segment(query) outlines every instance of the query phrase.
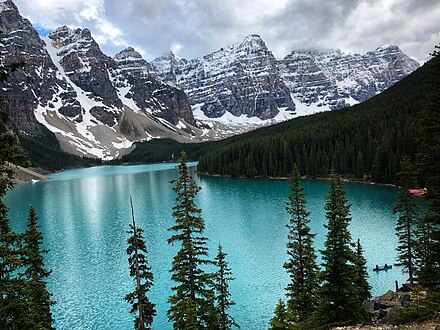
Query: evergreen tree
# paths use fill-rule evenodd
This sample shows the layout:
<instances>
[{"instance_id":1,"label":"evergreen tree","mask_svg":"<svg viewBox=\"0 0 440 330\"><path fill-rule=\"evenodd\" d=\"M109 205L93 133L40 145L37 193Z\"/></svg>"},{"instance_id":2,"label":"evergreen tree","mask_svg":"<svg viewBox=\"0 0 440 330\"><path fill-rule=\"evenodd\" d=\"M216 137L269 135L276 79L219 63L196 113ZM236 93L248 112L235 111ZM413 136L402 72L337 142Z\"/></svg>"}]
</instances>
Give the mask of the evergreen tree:
<instances>
[{"instance_id":1,"label":"evergreen tree","mask_svg":"<svg viewBox=\"0 0 440 330\"><path fill-rule=\"evenodd\" d=\"M282 299L280 299L275 309L275 314L269 322L270 328L269 326L269 330L286 330L290 329L290 326L289 321L290 317L288 314L286 305Z\"/></svg>"},{"instance_id":2,"label":"evergreen tree","mask_svg":"<svg viewBox=\"0 0 440 330\"><path fill-rule=\"evenodd\" d=\"M408 157L404 157L401 162L400 183L401 187L399 193L393 212L399 216L396 225L396 233L398 237L398 244L397 249L398 253L397 266L402 266L404 271L408 273L410 284L414 283L415 264L414 251L416 243L415 234L414 232L418 216L418 209L416 204L415 197L410 194L409 189L415 185L415 174L410 160Z\"/></svg>"},{"instance_id":3,"label":"evergreen tree","mask_svg":"<svg viewBox=\"0 0 440 330\"><path fill-rule=\"evenodd\" d=\"M363 254L363 249L360 242L360 239L358 239L355 248L355 257L354 261L355 269L355 274L353 280L356 287L358 290L359 301L363 301L371 299L371 287L368 283L368 274L366 264L366 260Z\"/></svg>"},{"instance_id":4,"label":"evergreen tree","mask_svg":"<svg viewBox=\"0 0 440 330\"><path fill-rule=\"evenodd\" d=\"M424 259L418 274L419 283L420 282L432 289L440 290L440 134L440 108L439 104L440 96L440 44L433 53L433 58L430 62L434 65L430 67L432 75L431 80L431 89L428 96L424 101L420 120L421 134L420 138L421 152L421 162L420 171L422 176L426 183L427 193L426 198L429 204L429 216L425 216L425 226L428 230L429 238L424 242L428 245L426 251L430 252L425 254Z\"/></svg>"},{"instance_id":5,"label":"evergreen tree","mask_svg":"<svg viewBox=\"0 0 440 330\"><path fill-rule=\"evenodd\" d=\"M7 208L3 201L3 199L7 192L12 186L13 172L10 163L19 164L23 162L25 158L22 150L16 137L13 133L11 129L8 116L1 107L2 101L0 98L0 324L6 329L26 329L32 327L31 321L28 317L29 310L29 306L26 301L26 284L23 279L18 278L16 274L19 268L23 266L19 253L20 245L20 236L15 233L11 230L9 220L7 217ZM6 82L10 72L16 70L19 66L12 64L9 66L0 65L0 82Z\"/></svg>"},{"instance_id":6,"label":"evergreen tree","mask_svg":"<svg viewBox=\"0 0 440 330\"><path fill-rule=\"evenodd\" d=\"M414 257L416 265L416 273L418 276L418 282L425 282L425 275L429 277L431 273L435 272L434 265L431 261L433 257L432 244L432 226L435 220L434 216L429 209L417 220L417 222L415 234L416 240L414 248Z\"/></svg>"},{"instance_id":7,"label":"evergreen tree","mask_svg":"<svg viewBox=\"0 0 440 330\"><path fill-rule=\"evenodd\" d=\"M289 229L287 249L289 260L283 265L289 274L291 280L286 289L288 298L287 307L289 313L295 322L300 322L309 317L316 307L317 303L317 297L316 293L318 286L316 257L313 245L313 240L314 234L310 233L309 218L310 213L306 211L306 199L303 188L300 184L300 174L298 169L295 165L291 180L291 190L289 194L286 209L290 216L290 222L287 226Z\"/></svg>"},{"instance_id":8,"label":"evergreen tree","mask_svg":"<svg viewBox=\"0 0 440 330\"><path fill-rule=\"evenodd\" d=\"M20 256L20 248L21 242L19 236L11 230L7 216L7 209L2 200L0 198L0 324L4 327L1 329L30 329L33 325L32 320L29 316L30 312L30 307L27 301L27 285L25 281L17 276L18 269L23 266L23 262ZM4 181L6 178L0 176L0 181Z\"/></svg>"},{"instance_id":9,"label":"evergreen tree","mask_svg":"<svg viewBox=\"0 0 440 330\"><path fill-rule=\"evenodd\" d=\"M135 330L143 330L150 329L153 322L153 319L156 314L155 305L149 299L147 295L153 284L153 275L147 261L147 250L143 235L143 230L136 226L134 215L133 204L130 196L130 200L132 212L132 223L128 232L130 236L127 241L128 245L127 251L130 268L130 276L134 278L136 283L136 287L133 291L126 295L125 300L132 305L131 313L136 314L135 323Z\"/></svg>"},{"instance_id":10,"label":"evergreen tree","mask_svg":"<svg viewBox=\"0 0 440 330\"><path fill-rule=\"evenodd\" d=\"M229 286L229 282L235 279L232 275L231 269L228 267L228 263L225 259L227 255L223 250L221 244L219 244L218 249L218 253L215 259L215 263L218 269L215 275L214 285L216 293L216 304L219 321L219 330L226 330L230 329L234 326L239 328L239 325L235 321L228 313L229 307L235 305L234 301L230 300Z\"/></svg>"},{"instance_id":11,"label":"evergreen tree","mask_svg":"<svg viewBox=\"0 0 440 330\"><path fill-rule=\"evenodd\" d=\"M318 291L320 300L318 307L314 314L317 322L321 324L353 324L363 322L367 320L367 315L362 306L363 298L359 293L355 279L357 268L355 264L356 257L354 252L351 248L351 235L348 229L349 222L351 221L349 205L342 187L341 178L332 172L330 178L330 187L325 208L328 222L325 226L328 230L325 243L325 249L321 251L323 262L323 269L320 276L322 283Z\"/></svg>"},{"instance_id":12,"label":"evergreen tree","mask_svg":"<svg viewBox=\"0 0 440 330\"><path fill-rule=\"evenodd\" d=\"M53 321L50 308L54 303L51 299L52 295L48 292L46 280L52 271L45 269L43 255L50 251L40 247L43 241L43 235L38 229L37 221L38 219L34 208L30 206L27 224L27 229L23 235L23 247L21 251L23 255L23 264L25 271L21 275L26 281L26 285L27 297L30 308L28 316L36 329L53 329L52 325Z\"/></svg>"},{"instance_id":13,"label":"evergreen tree","mask_svg":"<svg viewBox=\"0 0 440 330\"><path fill-rule=\"evenodd\" d=\"M168 244L180 243L181 247L173 259L171 270L172 274L171 278L176 284L172 289L175 293L168 298L171 305L168 311L168 319L174 323L174 329L185 329L189 328L200 329L218 329L217 324L218 317L214 305L214 297L212 275L205 272L200 266L212 264L207 258L208 252L206 245L207 238L203 236L205 225L200 209L196 207L194 200L200 188L189 174L186 153L182 152L179 159L179 177L173 189L177 193L176 202L172 213L176 223L169 230L175 232L168 240Z\"/></svg>"}]
</instances>

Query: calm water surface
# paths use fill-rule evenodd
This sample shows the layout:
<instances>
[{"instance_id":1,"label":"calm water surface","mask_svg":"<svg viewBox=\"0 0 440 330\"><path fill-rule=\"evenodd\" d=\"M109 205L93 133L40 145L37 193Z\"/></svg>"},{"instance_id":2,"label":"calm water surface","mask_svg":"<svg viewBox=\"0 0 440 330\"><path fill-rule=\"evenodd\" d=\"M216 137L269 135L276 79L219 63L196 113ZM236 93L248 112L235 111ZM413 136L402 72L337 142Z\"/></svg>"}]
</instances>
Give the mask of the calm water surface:
<instances>
[{"instance_id":1,"label":"calm water surface","mask_svg":"<svg viewBox=\"0 0 440 330\"><path fill-rule=\"evenodd\" d=\"M57 303L53 309L57 329L102 329L117 330L133 328L129 305L122 299L134 286L129 274L126 250L127 231L131 219L129 196L133 196L136 220L144 230L149 253L148 258L156 279L150 296L158 310L153 329L172 329L166 318L167 302L171 286L169 269L177 247L169 246L166 241L170 234L167 230L174 222L170 212L176 197L168 180L176 179L178 174L176 164L154 164L152 165L99 167L68 171L51 175L48 181L17 186L7 195L6 200L13 229L22 232L25 228L28 207L32 205L36 208L44 238L44 247L51 250L46 259L46 266L53 270L49 280L49 288ZM206 223L206 233L212 258L215 254L218 243L222 243L236 280L231 283L231 294L236 303L231 312L243 329L266 329L277 300L283 296L288 277L282 266L286 259L287 214L284 208L289 188L289 181L251 180L195 177L202 189L196 199ZM373 296L394 288L394 281L406 279L396 267L386 272L376 273L370 270L377 264L393 263L396 257L395 248L397 241L394 232L395 217L391 212L397 192L393 187L348 183L344 186L350 202L353 219L350 226L353 239L360 238L364 248L370 275L369 281L373 288ZM308 209L311 213L311 228L317 235L314 243L318 249L322 249L325 238L324 197L328 189L327 181L307 180L303 182L308 198Z\"/></svg>"}]
</instances>

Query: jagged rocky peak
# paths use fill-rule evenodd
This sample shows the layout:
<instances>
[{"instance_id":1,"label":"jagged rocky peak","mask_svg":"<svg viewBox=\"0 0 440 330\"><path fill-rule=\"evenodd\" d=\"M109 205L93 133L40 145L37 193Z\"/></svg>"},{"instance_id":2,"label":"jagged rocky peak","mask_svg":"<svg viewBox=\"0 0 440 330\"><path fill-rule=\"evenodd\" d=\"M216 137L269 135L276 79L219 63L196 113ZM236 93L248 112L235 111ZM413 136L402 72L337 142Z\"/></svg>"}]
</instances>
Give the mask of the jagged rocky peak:
<instances>
[{"instance_id":1,"label":"jagged rocky peak","mask_svg":"<svg viewBox=\"0 0 440 330\"><path fill-rule=\"evenodd\" d=\"M93 43L94 41L92 37L91 32L87 28L83 29L80 28L72 29L66 26L63 26L58 28L53 32L48 35L53 40L53 45L57 48L64 47L68 45L72 45L77 42L86 43L84 42Z\"/></svg>"},{"instance_id":2,"label":"jagged rocky peak","mask_svg":"<svg viewBox=\"0 0 440 330\"><path fill-rule=\"evenodd\" d=\"M195 125L195 121L187 97L183 91L163 83L158 79L156 74L152 68L133 47L129 47L116 54L114 58L118 66L114 78L114 82L119 94L127 99L133 99L136 108L141 111L151 113L157 117L162 118L175 125L182 119L190 124Z\"/></svg>"},{"instance_id":3,"label":"jagged rocky peak","mask_svg":"<svg viewBox=\"0 0 440 330\"><path fill-rule=\"evenodd\" d=\"M6 11L11 10L17 12L19 11L13 2L14 1L8 0L1 0L0 3L0 11Z\"/></svg>"},{"instance_id":4,"label":"jagged rocky peak","mask_svg":"<svg viewBox=\"0 0 440 330\"><path fill-rule=\"evenodd\" d=\"M400 72L395 72L397 80L399 80L419 67L419 63L408 56L396 45L391 45L387 44L379 47L373 52L368 52L365 57L369 56L373 58L373 60L388 63L395 69Z\"/></svg>"},{"instance_id":5,"label":"jagged rocky peak","mask_svg":"<svg viewBox=\"0 0 440 330\"><path fill-rule=\"evenodd\" d=\"M93 38L90 31L87 28L83 29L80 28L72 29L66 26L63 26L58 28L47 36L51 39L52 46L58 49L57 55L63 57L63 61L67 61L71 59L77 58L81 61L77 64L82 65L80 68L87 68L94 65L99 65L109 60L109 57L103 54L99 46ZM74 69L80 69L78 68L71 68Z\"/></svg>"},{"instance_id":6,"label":"jagged rocky peak","mask_svg":"<svg viewBox=\"0 0 440 330\"><path fill-rule=\"evenodd\" d=\"M114 58L116 60L128 60L126 59L140 60L142 59L142 55L136 51L133 47L129 46L120 52L115 55Z\"/></svg>"},{"instance_id":7,"label":"jagged rocky peak","mask_svg":"<svg viewBox=\"0 0 440 330\"><path fill-rule=\"evenodd\" d=\"M256 34L253 34L248 36L240 43L239 44L239 48L249 52L252 52L260 50L268 50L267 46L263 40L260 36Z\"/></svg>"},{"instance_id":8,"label":"jagged rocky peak","mask_svg":"<svg viewBox=\"0 0 440 330\"><path fill-rule=\"evenodd\" d=\"M114 60L103 53L88 29L72 29L66 26L63 26L48 35L52 47L56 49L56 53L59 58L59 62L67 75L77 86L81 87L84 91L92 93L95 100L101 102L106 106L113 108L122 109L122 102L118 97L115 89L110 81L109 74L109 69L116 69L117 65ZM116 113L112 113L110 118L105 119L106 123L118 121L119 117ZM102 108L99 112L103 112Z\"/></svg>"},{"instance_id":9,"label":"jagged rocky peak","mask_svg":"<svg viewBox=\"0 0 440 330\"><path fill-rule=\"evenodd\" d=\"M345 53L340 50L326 51L294 51L282 60L278 62L278 66L285 81L295 98L309 106L319 109L334 109L364 101L381 92L395 83L419 67L418 63L407 56L396 46L385 45L365 54Z\"/></svg>"},{"instance_id":10,"label":"jagged rocky peak","mask_svg":"<svg viewBox=\"0 0 440 330\"><path fill-rule=\"evenodd\" d=\"M15 4L11 0L6 1L0 2L0 10L1 16L0 25L1 35L2 39L10 40L14 41L7 44L7 52L14 53L15 57L9 56L9 61L14 61L21 60L20 55L25 56L28 52L36 55L45 53L42 49L43 44L39 38L38 33L34 30L30 21L22 17L21 16ZM24 37L25 42L21 41Z\"/></svg>"},{"instance_id":11,"label":"jagged rocky peak","mask_svg":"<svg viewBox=\"0 0 440 330\"><path fill-rule=\"evenodd\" d=\"M42 136L45 127L38 122L34 112L35 107L40 103L46 103L52 99L53 92L59 88L69 91L67 85L56 76L56 69L44 47L44 44L30 22L21 16L15 4L11 1L2 1L0 5L0 30L2 31L0 47L0 60L3 65L8 65L15 62L22 61L26 63L23 68L11 73L8 81L0 86L4 110L9 113L14 130L35 136Z\"/></svg>"},{"instance_id":12,"label":"jagged rocky peak","mask_svg":"<svg viewBox=\"0 0 440 330\"><path fill-rule=\"evenodd\" d=\"M155 77L155 74L152 69L149 63L143 59L142 55L138 52L132 47L127 47L127 48L118 53L113 57L116 62L119 70L129 70L135 72L139 74L149 74Z\"/></svg>"},{"instance_id":13,"label":"jagged rocky peak","mask_svg":"<svg viewBox=\"0 0 440 330\"><path fill-rule=\"evenodd\" d=\"M263 120L273 118L278 114L281 108L293 111L295 107L290 97L289 91L282 81L276 69L276 60L272 53L266 46L263 40L258 35L250 35L240 42L227 46L207 55L200 59L194 59L189 61L177 59L173 56L163 56L151 63L156 70L160 78L164 81L173 83L187 92L190 102L195 108L199 115L211 118L218 118L223 116L228 112L237 118L243 115L247 117L257 117Z\"/></svg>"},{"instance_id":14,"label":"jagged rocky peak","mask_svg":"<svg viewBox=\"0 0 440 330\"><path fill-rule=\"evenodd\" d=\"M177 58L171 50L165 54L155 59L150 63L152 67L162 81L175 87L179 87L177 80L176 82L176 77L182 73L181 70L182 67L187 64L188 61L185 59L181 59Z\"/></svg>"}]
</instances>

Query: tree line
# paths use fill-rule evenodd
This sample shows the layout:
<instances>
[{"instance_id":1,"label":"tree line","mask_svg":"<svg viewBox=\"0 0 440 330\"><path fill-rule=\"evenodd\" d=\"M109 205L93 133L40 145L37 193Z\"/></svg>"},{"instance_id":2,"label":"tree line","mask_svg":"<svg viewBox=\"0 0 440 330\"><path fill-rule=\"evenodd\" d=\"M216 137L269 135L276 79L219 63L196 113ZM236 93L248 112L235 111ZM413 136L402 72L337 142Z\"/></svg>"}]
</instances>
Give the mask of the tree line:
<instances>
[{"instance_id":1,"label":"tree line","mask_svg":"<svg viewBox=\"0 0 440 330\"><path fill-rule=\"evenodd\" d=\"M302 117L251 132L230 140L201 156L199 160L198 170L202 173L238 177L289 177L293 164L297 165L301 173L309 177L328 177L331 169L347 178L362 180L366 179L383 183L395 183L399 165L405 154L414 160L419 150L418 139L423 135L419 122L420 112L424 102L429 96L429 91L433 83L433 74L434 60L431 61L387 90L367 101L349 108Z\"/></svg>"},{"instance_id":2,"label":"tree line","mask_svg":"<svg viewBox=\"0 0 440 330\"><path fill-rule=\"evenodd\" d=\"M323 262L320 268L316 262L316 254L313 244L313 239L315 235L310 232L309 221L310 213L306 211L306 197L300 182L300 174L298 168L294 167L291 182L291 190L289 194L286 209L290 217L287 249L288 261L283 265L290 277L290 282L286 288L287 304L282 298L277 305L274 315L269 324L271 330L292 329L316 329L339 325L363 324L371 321L371 317L362 306L363 302L371 297L365 260L359 238L356 242L352 240L348 227L351 220L349 204L342 186L341 177L334 173L330 175L329 187L325 207L327 222L325 226L327 230L326 240L321 254Z\"/></svg>"},{"instance_id":3,"label":"tree line","mask_svg":"<svg viewBox=\"0 0 440 330\"><path fill-rule=\"evenodd\" d=\"M330 326L369 322L370 316L362 307L362 302L371 297L367 277L366 264L360 240L353 241L348 228L351 219L350 208L341 181L335 170L331 171L326 203L327 233L320 268L316 263L316 253L313 246L314 234L309 231L309 214L306 210L306 198L299 181L301 166L296 167L293 158L291 188L286 209L290 216L287 252L289 258L284 266L290 277L290 282L286 288L287 303L281 299L270 322L271 329L326 328ZM427 67L430 71L429 90L418 114L421 124L418 136L410 146L399 145L406 151L391 161L399 163L389 168L389 178L398 177L401 188L394 211L397 215L396 232L399 238L397 263L408 273L410 285L417 281L429 290L421 312L428 314L439 310L440 282L440 151L440 54L435 50L433 59ZM234 279L220 244L215 259L209 260L204 232L205 226L200 209L193 203L200 188L188 172L186 153L182 153L179 159L179 176L173 188L177 198L172 213L176 223L169 229L171 233L168 244L178 244L180 248L173 259L171 270L172 288L173 293L169 298L170 307L167 314L175 329L229 329L239 326L227 311L234 303L229 294L229 282ZM38 229L36 211L30 207L26 232L18 234L11 230L3 198L12 184L12 174L6 163L20 163L24 157L15 135L11 132L6 113L0 112L0 322L7 329L54 329L50 308L54 303L46 287L46 281L51 272L44 267L44 256L48 251L42 248L43 235ZM127 252L130 272L135 284L134 288L124 299L132 305L135 329L150 329L156 314L155 305L147 296L155 278L148 264L147 251L142 229L136 225L132 205L132 222L130 226ZM408 189L417 185L427 187L422 208ZM281 167L268 159L267 170ZM421 311L406 310L412 318ZM210 273L207 268L215 266L216 271ZM328 133L335 128L328 122ZM397 147L400 140L392 138ZM276 151L276 140L271 140ZM252 133L256 139L260 133Z\"/></svg>"},{"instance_id":4,"label":"tree line","mask_svg":"<svg viewBox=\"0 0 440 330\"><path fill-rule=\"evenodd\" d=\"M25 156L20 147L17 139L10 129L7 114L0 110L0 324L2 329L53 329L53 322L50 308L54 303L51 299L51 294L47 291L46 280L50 273L44 266L43 255L49 252L42 248L43 237L38 228L36 211L30 206L26 232L19 234L14 232L11 228L7 213L8 209L4 203L3 199L7 192L12 186L13 173L8 164L12 163L16 164L22 162Z\"/></svg>"}]
</instances>

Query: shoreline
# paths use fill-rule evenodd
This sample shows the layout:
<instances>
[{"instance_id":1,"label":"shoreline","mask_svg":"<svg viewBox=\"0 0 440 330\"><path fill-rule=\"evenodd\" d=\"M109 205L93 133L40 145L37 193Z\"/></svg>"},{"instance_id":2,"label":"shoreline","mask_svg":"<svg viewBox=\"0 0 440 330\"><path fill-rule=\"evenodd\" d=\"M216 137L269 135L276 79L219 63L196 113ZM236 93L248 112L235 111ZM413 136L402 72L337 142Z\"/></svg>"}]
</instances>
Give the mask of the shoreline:
<instances>
[{"instance_id":1,"label":"shoreline","mask_svg":"<svg viewBox=\"0 0 440 330\"><path fill-rule=\"evenodd\" d=\"M47 180L48 178L49 171L46 171L40 168L36 168L32 167L26 168L19 165L12 164L8 164L8 166L13 172L13 184L16 185L28 183L32 183Z\"/></svg>"},{"instance_id":2,"label":"shoreline","mask_svg":"<svg viewBox=\"0 0 440 330\"><path fill-rule=\"evenodd\" d=\"M230 175L210 174L203 172L198 172L196 173L202 176L221 178L239 179L256 180L290 180L290 177L260 177L262 176L254 177L248 177L244 176L234 177ZM383 186L393 187L398 188L398 186L394 184L388 183L384 183L376 182L369 180L361 180L353 179L342 177L342 181L352 183L365 184ZM314 177L302 176L300 180L323 180L327 181L330 179L327 177Z\"/></svg>"},{"instance_id":3,"label":"shoreline","mask_svg":"<svg viewBox=\"0 0 440 330\"><path fill-rule=\"evenodd\" d=\"M47 180L48 176L47 175L60 172L71 169L65 169L58 171L48 171L41 168L25 168L18 165L9 164L14 172L14 185L19 184L30 183ZM290 177L264 177L260 176L254 177L248 177L244 176L234 177L230 175L210 174L196 171L197 174L202 176L218 178L240 179L253 180L290 180ZM342 181L345 182L361 184L365 184L398 188L396 184L375 182L370 180L361 180L342 177ZM165 162L151 163L132 163L108 164L111 166L130 166L154 164L173 163L169 161L163 161ZM314 177L302 176L300 180L323 180L328 181L329 177ZM106 165L98 165L102 167ZM89 168L87 167L79 167L82 168Z\"/></svg>"}]
</instances>

